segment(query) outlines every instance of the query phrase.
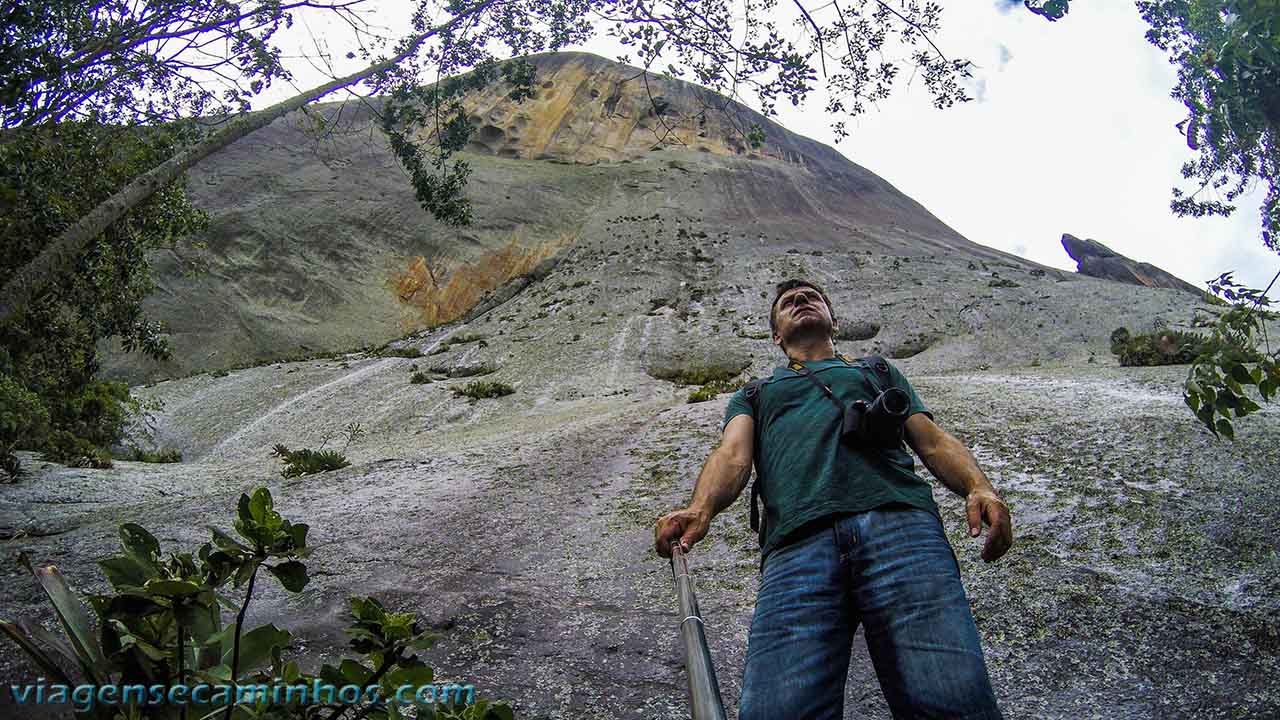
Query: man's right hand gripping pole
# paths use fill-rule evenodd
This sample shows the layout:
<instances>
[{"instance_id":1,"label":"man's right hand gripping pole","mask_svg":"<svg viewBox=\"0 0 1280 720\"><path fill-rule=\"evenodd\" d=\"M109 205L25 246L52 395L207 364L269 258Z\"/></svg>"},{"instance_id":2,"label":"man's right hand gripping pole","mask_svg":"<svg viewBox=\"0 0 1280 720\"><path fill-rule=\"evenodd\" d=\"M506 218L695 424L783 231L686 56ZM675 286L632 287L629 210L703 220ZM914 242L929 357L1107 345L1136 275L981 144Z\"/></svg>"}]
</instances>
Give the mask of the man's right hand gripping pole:
<instances>
[{"instance_id":1,"label":"man's right hand gripping pole","mask_svg":"<svg viewBox=\"0 0 1280 720\"><path fill-rule=\"evenodd\" d=\"M655 549L662 558L671 558L671 543L676 540L680 543L682 552L688 553L692 546L706 535L710 524L710 515L705 511L691 507L669 513L658 520L655 529Z\"/></svg>"}]
</instances>

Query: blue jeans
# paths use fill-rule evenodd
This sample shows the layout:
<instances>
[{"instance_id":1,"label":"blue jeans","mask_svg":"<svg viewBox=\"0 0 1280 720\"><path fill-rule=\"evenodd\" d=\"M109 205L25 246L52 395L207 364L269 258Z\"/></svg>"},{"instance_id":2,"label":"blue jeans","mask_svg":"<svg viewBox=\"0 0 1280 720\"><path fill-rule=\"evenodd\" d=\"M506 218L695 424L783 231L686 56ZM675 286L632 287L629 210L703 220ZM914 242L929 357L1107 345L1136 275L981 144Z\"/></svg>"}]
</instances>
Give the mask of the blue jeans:
<instances>
[{"instance_id":1,"label":"blue jeans","mask_svg":"<svg viewBox=\"0 0 1280 720\"><path fill-rule=\"evenodd\" d=\"M976 628L960 578L954 553L935 514L898 505L840 517L771 552L765 563L750 633L738 720L810 720L842 718L845 683L857 624L864 624L867 647L884 695L894 718L930 718L998 720L1001 716L995 701Z\"/></svg>"}]
</instances>

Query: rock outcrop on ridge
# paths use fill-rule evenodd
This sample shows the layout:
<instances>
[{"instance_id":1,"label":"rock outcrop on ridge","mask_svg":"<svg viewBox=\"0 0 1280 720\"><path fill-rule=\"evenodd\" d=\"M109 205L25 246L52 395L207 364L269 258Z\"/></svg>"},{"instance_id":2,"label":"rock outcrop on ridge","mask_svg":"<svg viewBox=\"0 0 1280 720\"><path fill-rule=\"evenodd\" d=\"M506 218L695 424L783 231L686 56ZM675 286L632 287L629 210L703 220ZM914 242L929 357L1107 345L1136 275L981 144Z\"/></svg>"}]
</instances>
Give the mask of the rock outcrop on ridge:
<instances>
[{"instance_id":1,"label":"rock outcrop on ridge","mask_svg":"<svg viewBox=\"0 0 1280 720\"><path fill-rule=\"evenodd\" d=\"M298 596L268 585L250 608L248 624L274 623L295 631L300 659L309 670L343 653L348 595L374 595L394 611L414 612L440 636L426 658L440 679L473 683L481 696L510 699L523 719L653 720L689 717L670 567L653 553L653 520L688 501L698 470L719 438L727 394L694 404L680 379L719 370L745 381L785 361L769 338L768 303L777 280L800 275L823 283L845 328L837 347L850 355L885 354L903 370L940 424L966 442L1013 511L1015 546L998 564L980 562L980 541L966 537L963 501L933 482L945 532L954 546L1002 710L1009 720L1280 716L1280 484L1280 413L1274 404L1239 422L1235 443L1216 441L1188 413L1179 390L1185 367L1120 368L1108 350L1112 329L1191 328L1199 299L1180 290L1126 284L1044 268L964 239L871 172L772 124L762 151L734 148L731 135L699 132L693 88L649 77L683 143L658 142L631 69L581 54L542 57L539 96L523 109L475 98L479 145L472 148L475 227L446 230L424 216L386 150L366 136L344 135L317 146L288 118L243 140L192 173L195 193L212 214L210 273L192 279L169 273L149 309L171 322L180 358L175 368L149 367L115 355L119 375L151 379L133 390L153 407L132 442L181 450L183 462L163 465L117 460L114 469L67 468L22 454L30 475L0 489L0 553L57 565L76 587L93 593L106 587L95 561L115 551L119 522L151 528L166 550L189 549L208 538L206 525L229 529L239 493L267 484L283 516L309 524L311 584ZM745 494L717 519L689 559L726 703L734 718L758 578ZM890 717L861 637L855 642L845 695L845 718ZM35 583L13 564L0 587L0 617L52 621ZM342 449L351 464L340 470L285 480L271 447ZM222 372L192 372L312 349L379 344L391 339L390 353L353 352ZM9 644L0 643L0 680L34 682L39 673ZM478 377L512 385L513 394L473 402L455 392ZM32 706L0 705L0 717L38 718ZM346 448L337 437L353 421L366 435Z\"/></svg>"},{"instance_id":2,"label":"rock outcrop on ridge","mask_svg":"<svg viewBox=\"0 0 1280 720\"><path fill-rule=\"evenodd\" d=\"M1077 263L1079 273L1093 277L1149 287L1170 288L1200 294L1203 290L1149 263L1135 261L1112 250L1098 241L1090 239L1084 240L1065 233L1062 237L1062 243L1066 251Z\"/></svg>"}]
</instances>

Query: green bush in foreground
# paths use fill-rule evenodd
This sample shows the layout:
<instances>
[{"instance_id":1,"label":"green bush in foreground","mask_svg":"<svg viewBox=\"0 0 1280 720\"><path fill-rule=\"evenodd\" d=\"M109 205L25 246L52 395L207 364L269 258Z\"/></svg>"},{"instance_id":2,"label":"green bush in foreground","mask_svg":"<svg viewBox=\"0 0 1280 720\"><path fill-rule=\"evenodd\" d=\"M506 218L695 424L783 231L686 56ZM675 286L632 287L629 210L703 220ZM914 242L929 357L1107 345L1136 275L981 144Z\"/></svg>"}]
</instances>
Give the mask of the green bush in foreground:
<instances>
[{"instance_id":1,"label":"green bush in foreground","mask_svg":"<svg viewBox=\"0 0 1280 720\"><path fill-rule=\"evenodd\" d=\"M1122 366L1150 366L1190 364L1202 355L1222 353L1234 362L1255 362L1260 358L1256 352L1243 346L1233 346L1223 342L1221 338L1176 330L1162 330L1133 336L1127 328L1120 327L1111 334L1111 350Z\"/></svg>"},{"instance_id":2,"label":"green bush in foreground","mask_svg":"<svg viewBox=\"0 0 1280 720\"><path fill-rule=\"evenodd\" d=\"M460 397L464 396L475 400L499 397L512 394L516 391L512 386L501 382L485 381L474 381L462 387L453 387L453 394Z\"/></svg>"},{"instance_id":3,"label":"green bush in foreground","mask_svg":"<svg viewBox=\"0 0 1280 720\"><path fill-rule=\"evenodd\" d=\"M188 698L185 704L144 705L124 694L119 704L94 703L75 712L81 720L201 719L354 720L361 718L403 718L405 708L363 701L345 705L325 703L326 699L286 694L248 692L251 686L348 685L379 689L381 698L392 698L400 685L433 686L429 703L414 697L416 717L440 720L515 720L509 706L475 700L473 686L435 683L434 672L416 654L434 643L411 612L392 612L371 596L349 598L351 624L346 629L354 655L342 658L337 665L322 664L315 675L304 673L298 660L292 658L293 634L270 623L246 631L244 623L259 580L269 574L289 593L301 593L309 583L307 524L289 521L274 509L271 493L264 486L239 497L233 535L211 528L211 540L192 551L163 554L159 541L143 527L129 523L120 526L121 554L98 563L112 589L83 601L54 566L34 568L24 556L20 559L48 598L66 639L60 638L34 622L0 620L0 630L28 656L49 683L70 686L89 684L98 686L214 684L215 688L205 699Z\"/></svg>"}]
</instances>

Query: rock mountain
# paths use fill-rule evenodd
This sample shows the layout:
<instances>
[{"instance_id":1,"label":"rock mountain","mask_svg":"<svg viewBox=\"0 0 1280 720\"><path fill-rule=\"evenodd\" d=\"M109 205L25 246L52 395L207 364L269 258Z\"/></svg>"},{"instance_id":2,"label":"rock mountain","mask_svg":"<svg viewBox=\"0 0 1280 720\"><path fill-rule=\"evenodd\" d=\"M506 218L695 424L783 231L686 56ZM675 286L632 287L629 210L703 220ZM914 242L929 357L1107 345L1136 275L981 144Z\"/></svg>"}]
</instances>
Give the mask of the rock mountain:
<instances>
[{"instance_id":1,"label":"rock mountain","mask_svg":"<svg viewBox=\"0 0 1280 720\"><path fill-rule=\"evenodd\" d=\"M693 404L682 381L712 371L743 378L768 372L784 358L768 339L768 299L777 280L805 275L826 285L841 321L840 349L894 357L942 425L968 443L1014 511L1015 546L1001 562L985 566L964 530L963 503L938 486L935 491L968 591L1006 718L1265 717L1280 713L1274 678L1280 668L1280 488L1268 479L1280 462L1280 421L1273 406L1242 423L1236 443L1217 443L1199 428L1180 400L1181 368L1120 369L1107 350L1111 330L1186 327L1207 310L1181 290L1130 285L1044 268L965 239L869 170L705 91L584 54L538 57L538 95L519 106L494 93L471 97L474 227L453 230L430 221L359 103L319 108L344 115L346 131L316 141L302 116L285 118L210 159L191 173L191 191L212 216L204 274L182 275L188 257L160 256L161 287L149 310L171 324L178 359L164 367L114 353L107 365L159 407L135 428L135 442L181 449L184 462L164 466L122 461L109 470L67 468L26 457L31 474L0 490L0 533L6 552L57 565L81 588L105 586L93 563L114 548L117 523L139 521L169 549L200 542L210 524L228 528L238 494L265 482L283 514L313 527L312 584L297 597L269 588L251 610L253 624L271 621L296 631L307 663L334 659L342 649L347 595L373 594L395 609L415 611L442 636L429 658L439 676L473 683L486 696L511 699L522 718L682 718L687 716L671 572L651 551L655 517L686 502L699 467L718 438L727 395ZM733 717L757 581L757 559L743 498L719 517L690 560L727 704ZM283 481L271 446L343 448L337 434L352 421L367 434L344 449L351 467ZM861 639L857 640L846 693L846 718L889 717ZM33 583L14 569L0 588L0 615L50 619ZM451 391L488 371L515 393L472 403ZM36 676L12 647L0 644L0 678L16 681ZM372 350L222 369L318 351L386 344L409 358ZM766 144L753 150L736 128L763 124ZM4 707L3 716L35 717L32 707ZM434 382L410 383L416 369Z\"/></svg>"}]
</instances>

